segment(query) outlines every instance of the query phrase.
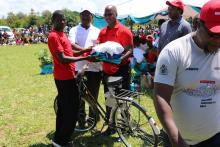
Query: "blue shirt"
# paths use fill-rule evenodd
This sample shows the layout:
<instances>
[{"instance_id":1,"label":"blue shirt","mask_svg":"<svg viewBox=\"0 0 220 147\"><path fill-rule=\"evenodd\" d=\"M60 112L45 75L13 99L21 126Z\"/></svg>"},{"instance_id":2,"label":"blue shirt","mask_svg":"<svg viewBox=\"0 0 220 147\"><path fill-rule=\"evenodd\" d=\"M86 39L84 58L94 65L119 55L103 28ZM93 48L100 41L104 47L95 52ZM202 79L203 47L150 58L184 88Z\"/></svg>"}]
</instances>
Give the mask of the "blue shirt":
<instances>
[{"instance_id":1,"label":"blue shirt","mask_svg":"<svg viewBox=\"0 0 220 147\"><path fill-rule=\"evenodd\" d=\"M158 50L160 51L169 43L174 40L183 36L193 31L192 30L191 25L181 16L180 18L174 21L170 20L167 21L162 24L160 30L160 37L158 46Z\"/></svg>"}]
</instances>

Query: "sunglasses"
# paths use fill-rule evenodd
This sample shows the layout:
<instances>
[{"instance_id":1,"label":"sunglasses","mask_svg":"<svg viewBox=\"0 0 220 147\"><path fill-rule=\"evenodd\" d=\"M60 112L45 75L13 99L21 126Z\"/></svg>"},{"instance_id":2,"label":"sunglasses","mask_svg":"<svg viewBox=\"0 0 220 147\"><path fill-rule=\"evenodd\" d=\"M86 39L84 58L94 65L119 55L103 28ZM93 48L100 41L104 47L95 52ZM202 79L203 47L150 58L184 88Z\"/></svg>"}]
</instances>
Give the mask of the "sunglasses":
<instances>
[{"instance_id":1,"label":"sunglasses","mask_svg":"<svg viewBox=\"0 0 220 147\"><path fill-rule=\"evenodd\" d=\"M213 33L210 31L209 30L205 25L204 23L203 26L203 27L206 32L210 38L220 39L220 33Z\"/></svg>"},{"instance_id":2,"label":"sunglasses","mask_svg":"<svg viewBox=\"0 0 220 147\"><path fill-rule=\"evenodd\" d=\"M112 16L114 14L112 13L105 13L104 15L105 17Z\"/></svg>"}]
</instances>

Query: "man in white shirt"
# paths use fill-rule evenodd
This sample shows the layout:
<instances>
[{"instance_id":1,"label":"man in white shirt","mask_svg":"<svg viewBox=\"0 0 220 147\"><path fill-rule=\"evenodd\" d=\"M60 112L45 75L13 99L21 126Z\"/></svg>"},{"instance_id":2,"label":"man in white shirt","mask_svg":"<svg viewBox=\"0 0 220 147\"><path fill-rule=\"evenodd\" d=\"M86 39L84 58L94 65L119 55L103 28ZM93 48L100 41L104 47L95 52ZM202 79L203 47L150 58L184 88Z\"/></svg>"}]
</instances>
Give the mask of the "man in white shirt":
<instances>
[{"instance_id":1,"label":"man in white shirt","mask_svg":"<svg viewBox=\"0 0 220 147\"><path fill-rule=\"evenodd\" d=\"M74 51L74 55L79 55L83 56L84 55L88 55L92 49L92 45L93 47L96 43L96 40L99 34L100 30L92 25L91 23L93 18L92 10L87 9L89 8L85 8L81 11L80 16L81 23L80 24L70 29L69 35L69 39L72 45L72 47ZM98 100L98 96L101 78L101 72L102 68L101 67L101 63L98 62L80 61L75 63L75 71L77 72L82 69L82 67L86 64L88 64L88 68L85 73L85 75L87 78L87 82L86 84L94 98ZM85 112L83 101L80 107L82 108L80 113L81 113ZM95 117L98 118L95 113L90 112L91 117ZM83 126L85 122L79 122L79 125ZM82 120L84 119L79 119Z\"/></svg>"},{"instance_id":2,"label":"man in white shirt","mask_svg":"<svg viewBox=\"0 0 220 147\"><path fill-rule=\"evenodd\" d=\"M220 0L211 0L202 7L199 20L199 25L197 31L173 41L166 46L163 49L159 56L156 68L154 90L155 90L154 103L157 114L166 132L173 147L220 147L220 70Z\"/></svg>"}]
</instances>

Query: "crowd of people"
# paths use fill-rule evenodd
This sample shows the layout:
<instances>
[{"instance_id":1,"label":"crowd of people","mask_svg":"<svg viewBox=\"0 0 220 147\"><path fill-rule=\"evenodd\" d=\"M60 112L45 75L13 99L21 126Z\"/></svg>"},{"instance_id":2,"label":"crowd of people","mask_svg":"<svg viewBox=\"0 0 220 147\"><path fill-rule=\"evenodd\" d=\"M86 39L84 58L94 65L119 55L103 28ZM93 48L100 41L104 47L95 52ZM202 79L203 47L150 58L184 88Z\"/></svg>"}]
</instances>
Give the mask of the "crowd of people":
<instances>
[{"instance_id":1,"label":"crowd of people","mask_svg":"<svg viewBox=\"0 0 220 147\"><path fill-rule=\"evenodd\" d=\"M77 122L78 111L85 111L81 109L83 104L80 100L77 85L75 79L75 75L84 65L89 63L89 67L85 74L88 80L86 84L96 99L98 99L99 87L102 79L104 86L104 93L109 92L105 82L109 76L122 76L122 88L130 90L131 74L131 62L134 69L142 73L151 72L154 77L154 84L152 87L154 90L154 104L159 119L163 127L164 137L164 147L220 147L220 109L219 88L220 80L219 76L220 40L220 1L211 0L204 5L201 10L200 16L193 21L193 25L190 25L182 16L184 9L184 3L180 0L167 1L169 20L160 20L157 27L146 27L145 31L140 26L134 34L117 20L117 11L116 6L112 5L105 6L104 17L108 25L100 30L92 25L92 21L93 15L89 8L83 9L80 14L81 23L70 30L68 38L64 31L66 20L63 11L59 10L55 11L52 16L52 24L53 28L48 37L48 46L52 56L54 65L54 79L58 94L57 99L58 109L56 119L56 129L54 138L52 142L55 147L68 146L74 146L73 138L71 137ZM119 64L115 64L107 62L92 62L97 59L89 55L93 47L98 44L105 43L109 41L115 41L125 49L121 55ZM110 135L115 133L115 129L109 125L108 129L101 133L104 135ZM106 107L107 113L106 118L109 118L111 108ZM94 112L90 112L91 117L98 117ZM79 122L80 127L83 127L85 122Z\"/></svg>"}]
</instances>

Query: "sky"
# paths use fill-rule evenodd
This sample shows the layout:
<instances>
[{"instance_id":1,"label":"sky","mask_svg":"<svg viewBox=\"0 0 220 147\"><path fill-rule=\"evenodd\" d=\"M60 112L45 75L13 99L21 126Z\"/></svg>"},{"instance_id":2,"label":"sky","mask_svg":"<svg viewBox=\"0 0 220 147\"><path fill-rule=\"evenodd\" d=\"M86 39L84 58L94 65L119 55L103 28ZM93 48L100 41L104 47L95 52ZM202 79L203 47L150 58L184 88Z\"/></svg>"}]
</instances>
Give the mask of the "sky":
<instances>
[{"instance_id":1,"label":"sky","mask_svg":"<svg viewBox=\"0 0 220 147\"><path fill-rule=\"evenodd\" d=\"M66 8L71 10L80 12L84 7L88 7L94 10L95 12L100 14L103 13L104 7L108 4L113 4L117 6L118 10L118 12L122 14L131 11L131 14L134 10L136 12L134 13L139 13L138 16L144 15L144 10L147 14L146 10L149 10L149 12L157 11L162 8L166 6L165 2L167 1L165 0L113 0L0 0L0 18L5 17L6 17L9 12L18 13L18 12L22 12L26 14L30 13L31 7L35 12L39 12L40 15L43 10L48 10L52 12L55 10L60 9ZM198 5L204 4L207 0L182 0L186 3L199 3ZM127 7L128 4L132 4L128 6Z\"/></svg>"},{"instance_id":2,"label":"sky","mask_svg":"<svg viewBox=\"0 0 220 147\"><path fill-rule=\"evenodd\" d=\"M26 14L30 13L31 8L32 8L37 12L41 13L44 10L48 10L52 12L55 10L60 9L67 8L71 10L79 11L81 10L83 6L87 5L89 6L94 5L93 3L94 1L88 0L0 0L0 17L4 16L5 17L7 16L8 12L19 13L17 12L22 12ZM98 2L101 2L101 0L94 0Z\"/></svg>"},{"instance_id":3,"label":"sky","mask_svg":"<svg viewBox=\"0 0 220 147\"><path fill-rule=\"evenodd\" d=\"M71 10L79 11L84 7L93 7L93 9L98 9L95 7L100 6L102 6L110 2L110 0L106 1L108 0L0 0L0 18L4 17L2 16L6 17L9 12L18 13L18 12L22 12L26 14L30 13L31 8L32 8L36 11L34 12L41 12L44 10L48 10L52 12L55 10L60 9L67 8ZM117 0L118 2L119 3L127 0ZM115 1L116 0L111 0L111 2Z\"/></svg>"}]
</instances>

